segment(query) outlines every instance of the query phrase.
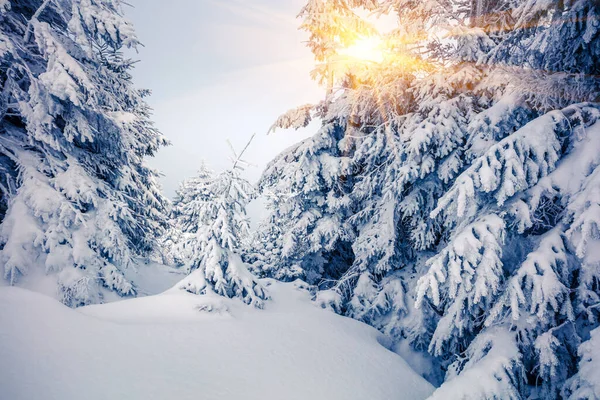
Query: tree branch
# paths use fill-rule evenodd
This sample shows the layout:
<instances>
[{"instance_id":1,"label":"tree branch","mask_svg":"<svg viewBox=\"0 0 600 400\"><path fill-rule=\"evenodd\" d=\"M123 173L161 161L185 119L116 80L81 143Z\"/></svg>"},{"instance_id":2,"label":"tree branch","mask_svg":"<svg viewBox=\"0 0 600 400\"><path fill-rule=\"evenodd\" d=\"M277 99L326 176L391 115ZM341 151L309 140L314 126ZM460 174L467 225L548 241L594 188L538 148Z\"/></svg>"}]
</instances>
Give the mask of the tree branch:
<instances>
[{"instance_id":1,"label":"tree branch","mask_svg":"<svg viewBox=\"0 0 600 400\"><path fill-rule=\"evenodd\" d=\"M31 18L27 25L25 32L24 39L24 43L26 43L30 40L33 27L33 22L38 20L39 17L52 0L44 0L44 1L41 5L36 11Z\"/></svg>"}]
</instances>

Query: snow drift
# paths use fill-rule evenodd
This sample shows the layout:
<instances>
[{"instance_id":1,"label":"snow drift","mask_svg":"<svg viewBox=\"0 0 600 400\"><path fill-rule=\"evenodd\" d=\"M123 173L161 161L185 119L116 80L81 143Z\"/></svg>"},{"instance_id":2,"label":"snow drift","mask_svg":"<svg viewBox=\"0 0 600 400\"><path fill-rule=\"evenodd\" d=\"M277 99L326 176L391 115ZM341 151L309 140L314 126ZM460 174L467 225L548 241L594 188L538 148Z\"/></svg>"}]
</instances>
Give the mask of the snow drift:
<instances>
[{"instance_id":1,"label":"snow drift","mask_svg":"<svg viewBox=\"0 0 600 400\"><path fill-rule=\"evenodd\" d=\"M366 325L318 308L311 304L309 294L296 284L284 284L266 280L273 300L266 303L264 310L257 310L238 301L211 295L199 296L175 289L159 295L85 307L73 310L43 295L13 287L0 287L0 385L2 398L14 400L57 399L207 399L323 399L332 400L425 399L434 389L410 368L403 359L382 346L379 333Z\"/></svg>"}]
</instances>

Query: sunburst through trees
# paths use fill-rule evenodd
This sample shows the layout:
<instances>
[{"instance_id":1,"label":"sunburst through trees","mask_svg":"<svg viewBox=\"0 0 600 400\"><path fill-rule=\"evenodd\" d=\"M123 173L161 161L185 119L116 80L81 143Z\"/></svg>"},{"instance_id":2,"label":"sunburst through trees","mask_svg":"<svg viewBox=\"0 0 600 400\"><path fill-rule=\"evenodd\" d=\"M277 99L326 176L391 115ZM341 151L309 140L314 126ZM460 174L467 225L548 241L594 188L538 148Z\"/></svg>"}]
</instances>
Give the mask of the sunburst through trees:
<instances>
[{"instance_id":1,"label":"sunburst through trees","mask_svg":"<svg viewBox=\"0 0 600 400\"><path fill-rule=\"evenodd\" d=\"M316 301L324 307L367 322L400 341L405 341L431 361L427 378L441 386L433 398L521 398L529 396L586 398L595 383L586 372L591 368L589 332L598 329L600 283L599 260L591 249L599 245L597 201L589 197L597 186L597 172L600 167L598 133L600 74L599 8L595 1L543 2L532 0L504 1L310 0L300 14L317 64L313 74L328 90L322 103L287 113L279 122L284 128L304 126L308 118L319 117L324 125L317 134L277 157L267 168L260 183L261 191L270 193L271 216L258 235L252 250L255 272L281 279L303 278L317 287ZM366 13L395 15L398 27L382 35L363 17ZM276 242L263 242L277 230Z\"/></svg>"}]
</instances>

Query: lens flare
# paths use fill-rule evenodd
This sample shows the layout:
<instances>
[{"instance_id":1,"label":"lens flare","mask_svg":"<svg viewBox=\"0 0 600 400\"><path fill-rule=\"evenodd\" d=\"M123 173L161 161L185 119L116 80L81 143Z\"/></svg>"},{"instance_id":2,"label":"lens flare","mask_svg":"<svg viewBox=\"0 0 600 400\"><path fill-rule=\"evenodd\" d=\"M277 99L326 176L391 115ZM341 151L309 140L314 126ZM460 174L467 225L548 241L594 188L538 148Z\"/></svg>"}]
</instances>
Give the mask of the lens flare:
<instances>
[{"instance_id":1,"label":"lens flare","mask_svg":"<svg viewBox=\"0 0 600 400\"><path fill-rule=\"evenodd\" d=\"M371 36L367 37L362 37L358 39L351 45L339 51L339 55L352 59L361 61L379 63L383 62L385 57L384 44L383 40L377 36Z\"/></svg>"}]
</instances>

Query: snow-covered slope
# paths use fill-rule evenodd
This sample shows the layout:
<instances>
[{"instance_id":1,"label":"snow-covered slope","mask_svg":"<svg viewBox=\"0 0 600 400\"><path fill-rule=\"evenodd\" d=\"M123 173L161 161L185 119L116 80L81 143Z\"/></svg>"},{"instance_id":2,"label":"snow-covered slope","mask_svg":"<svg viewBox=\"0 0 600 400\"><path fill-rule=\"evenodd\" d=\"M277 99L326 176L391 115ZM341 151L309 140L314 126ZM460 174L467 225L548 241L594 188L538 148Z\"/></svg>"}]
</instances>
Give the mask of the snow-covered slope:
<instances>
[{"instance_id":1,"label":"snow-covered slope","mask_svg":"<svg viewBox=\"0 0 600 400\"><path fill-rule=\"evenodd\" d=\"M138 297L160 293L166 290L185 277L185 272L179 269L153 262L147 263L138 260L121 271L126 279L132 284ZM55 299L60 299L61 293L57 289L57 274L47 273L44 267L41 265L36 268L30 269L26 275L21 276L17 286L22 288L46 295ZM101 297L101 302L106 303L123 300L123 298L113 291L106 288L99 288L98 293ZM9 285L8 280L0 279L0 287Z\"/></svg>"},{"instance_id":2,"label":"snow-covered slope","mask_svg":"<svg viewBox=\"0 0 600 400\"><path fill-rule=\"evenodd\" d=\"M13 287L0 287L0 398L14 400L149 399L220 399L271 399L352 400L423 399L432 393L432 387L408 367L404 360L381 345L379 333L366 325L315 307L310 301L307 293L296 285L266 281L272 298L263 310L256 310L238 301L209 296L198 296L173 289L162 294L72 310L43 295Z\"/></svg>"}]
</instances>

